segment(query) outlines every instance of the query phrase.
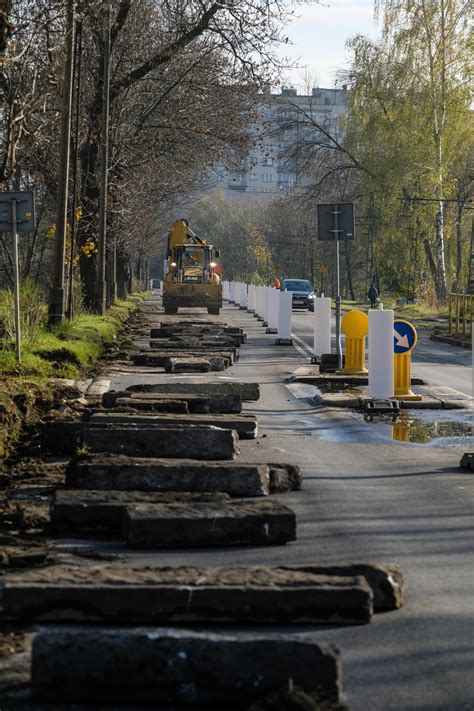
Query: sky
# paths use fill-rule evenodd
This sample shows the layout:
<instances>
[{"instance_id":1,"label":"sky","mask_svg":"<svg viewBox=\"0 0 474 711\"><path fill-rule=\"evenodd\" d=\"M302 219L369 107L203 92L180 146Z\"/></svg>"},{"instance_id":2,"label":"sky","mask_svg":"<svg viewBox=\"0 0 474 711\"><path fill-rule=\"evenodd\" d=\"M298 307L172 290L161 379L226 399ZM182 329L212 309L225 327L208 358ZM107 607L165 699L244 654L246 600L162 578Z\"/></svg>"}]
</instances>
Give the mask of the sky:
<instances>
[{"instance_id":1,"label":"sky","mask_svg":"<svg viewBox=\"0 0 474 711\"><path fill-rule=\"evenodd\" d=\"M379 33L379 28L374 19L373 0L321 0L321 4L302 5L294 3L296 19L286 28L286 33L292 43L281 49L279 55L298 60L299 68L285 73L284 83L303 90L305 84L304 77L305 71L311 76L313 85L328 88L334 87L337 68L348 67L350 55L344 47L348 38L356 34L363 34L375 39Z\"/></svg>"}]
</instances>

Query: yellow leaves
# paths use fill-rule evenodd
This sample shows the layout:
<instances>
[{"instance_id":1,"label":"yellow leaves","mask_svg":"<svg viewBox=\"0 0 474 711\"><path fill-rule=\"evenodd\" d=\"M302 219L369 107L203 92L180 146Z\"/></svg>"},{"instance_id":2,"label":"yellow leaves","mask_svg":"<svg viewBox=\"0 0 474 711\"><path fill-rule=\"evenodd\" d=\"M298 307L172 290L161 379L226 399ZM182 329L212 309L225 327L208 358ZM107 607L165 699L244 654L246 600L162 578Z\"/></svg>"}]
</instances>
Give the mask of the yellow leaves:
<instances>
[{"instance_id":1,"label":"yellow leaves","mask_svg":"<svg viewBox=\"0 0 474 711\"><path fill-rule=\"evenodd\" d=\"M54 224L51 224L47 231L46 235L49 240L51 240L55 238L56 234L56 224L52 223Z\"/></svg>"},{"instance_id":2,"label":"yellow leaves","mask_svg":"<svg viewBox=\"0 0 474 711\"><path fill-rule=\"evenodd\" d=\"M77 206L75 210L75 217L76 221L79 221L81 218L83 214L83 210L81 206Z\"/></svg>"},{"instance_id":3,"label":"yellow leaves","mask_svg":"<svg viewBox=\"0 0 474 711\"><path fill-rule=\"evenodd\" d=\"M96 240L92 237L88 237L86 242L81 246L80 250L85 257L90 258L94 256L94 255L98 253L98 245Z\"/></svg>"}]
</instances>

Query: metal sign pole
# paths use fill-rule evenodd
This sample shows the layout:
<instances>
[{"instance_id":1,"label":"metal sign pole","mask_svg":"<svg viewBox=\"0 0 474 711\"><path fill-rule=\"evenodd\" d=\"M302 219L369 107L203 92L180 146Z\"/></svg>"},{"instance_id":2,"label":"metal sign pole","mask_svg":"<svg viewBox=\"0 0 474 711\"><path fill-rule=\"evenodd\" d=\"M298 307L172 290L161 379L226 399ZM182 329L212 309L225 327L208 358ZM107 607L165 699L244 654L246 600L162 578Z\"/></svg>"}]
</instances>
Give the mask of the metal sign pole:
<instances>
[{"instance_id":1,"label":"metal sign pole","mask_svg":"<svg viewBox=\"0 0 474 711\"><path fill-rule=\"evenodd\" d=\"M339 207L336 203L334 207L333 217L334 215L334 227L336 251L336 294L335 303L336 307L335 311L336 331L336 351L338 362L338 370L342 370L342 355L341 332L341 310L340 287L340 253L339 230Z\"/></svg>"},{"instance_id":2,"label":"metal sign pole","mask_svg":"<svg viewBox=\"0 0 474 711\"><path fill-rule=\"evenodd\" d=\"M18 240L16 199L12 199L11 204L12 229L13 247L14 275L14 301L15 323L16 354L18 363L21 363L21 342L20 319L20 289L19 266L19 251Z\"/></svg>"}]
</instances>

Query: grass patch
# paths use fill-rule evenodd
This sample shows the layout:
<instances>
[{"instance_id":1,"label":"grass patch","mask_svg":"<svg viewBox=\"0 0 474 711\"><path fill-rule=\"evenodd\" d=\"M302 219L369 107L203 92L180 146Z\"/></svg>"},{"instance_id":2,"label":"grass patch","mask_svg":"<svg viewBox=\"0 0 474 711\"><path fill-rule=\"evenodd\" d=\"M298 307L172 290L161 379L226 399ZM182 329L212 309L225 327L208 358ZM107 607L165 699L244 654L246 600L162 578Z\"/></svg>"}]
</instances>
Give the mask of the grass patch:
<instances>
[{"instance_id":1,"label":"grass patch","mask_svg":"<svg viewBox=\"0 0 474 711\"><path fill-rule=\"evenodd\" d=\"M393 309L395 313L396 318L415 321L420 326L425 326L432 327L433 323L441 319L448 319L448 306L438 307L428 304L411 304L404 306L398 306L394 297L385 297L381 299L384 309ZM341 300L342 307L345 311L356 309L364 311L368 311L370 305L366 302L361 301Z\"/></svg>"},{"instance_id":2,"label":"grass patch","mask_svg":"<svg viewBox=\"0 0 474 711\"><path fill-rule=\"evenodd\" d=\"M0 375L7 376L44 378L57 377L69 378L81 376L95 364L106 346L114 341L123 324L145 295L132 294L127 301L118 301L107 311L106 315L84 314L70 322L66 321L50 328L44 326L36 329L34 337L22 340L22 362L17 364L14 346L11 342L5 342L0 349Z\"/></svg>"}]
</instances>

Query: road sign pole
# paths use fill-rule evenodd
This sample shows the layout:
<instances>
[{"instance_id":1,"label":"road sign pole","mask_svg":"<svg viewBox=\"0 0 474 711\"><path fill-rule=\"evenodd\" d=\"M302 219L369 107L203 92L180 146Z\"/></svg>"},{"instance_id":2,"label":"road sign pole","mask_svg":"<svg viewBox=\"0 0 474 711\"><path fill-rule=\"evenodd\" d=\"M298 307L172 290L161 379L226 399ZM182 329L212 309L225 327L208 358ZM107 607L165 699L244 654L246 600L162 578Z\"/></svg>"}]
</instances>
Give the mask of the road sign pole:
<instances>
[{"instance_id":1,"label":"road sign pole","mask_svg":"<svg viewBox=\"0 0 474 711\"><path fill-rule=\"evenodd\" d=\"M15 326L16 351L17 361L19 364L21 361L21 341L20 318L20 288L19 265L19 253L18 240L16 199L12 199L11 204L12 230L13 248L14 274L14 304Z\"/></svg>"},{"instance_id":2,"label":"road sign pole","mask_svg":"<svg viewBox=\"0 0 474 711\"><path fill-rule=\"evenodd\" d=\"M336 203L334 206L334 227L336 251L336 296L335 300L336 340L336 351L338 363L338 370L342 370L342 355L341 332L341 309L340 286L340 257L339 234L339 207Z\"/></svg>"}]
</instances>

